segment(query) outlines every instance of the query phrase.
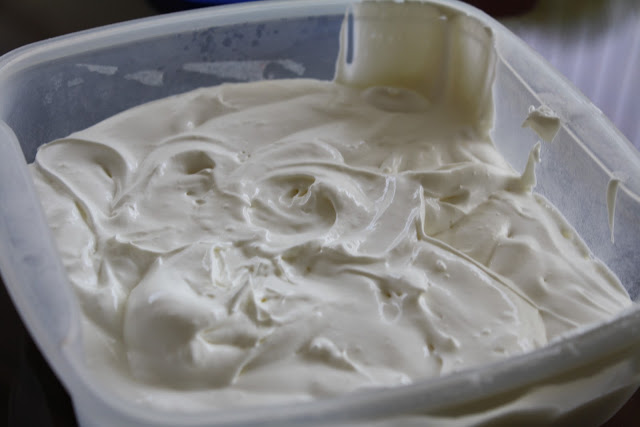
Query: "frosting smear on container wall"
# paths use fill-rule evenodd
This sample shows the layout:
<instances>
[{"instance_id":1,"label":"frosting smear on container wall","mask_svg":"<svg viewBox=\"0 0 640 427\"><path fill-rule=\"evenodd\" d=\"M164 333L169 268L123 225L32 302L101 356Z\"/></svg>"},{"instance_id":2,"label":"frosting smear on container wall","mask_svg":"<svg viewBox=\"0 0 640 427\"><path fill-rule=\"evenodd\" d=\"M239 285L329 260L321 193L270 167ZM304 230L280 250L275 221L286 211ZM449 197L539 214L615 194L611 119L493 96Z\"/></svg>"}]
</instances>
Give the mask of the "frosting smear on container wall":
<instances>
[{"instance_id":1,"label":"frosting smear on container wall","mask_svg":"<svg viewBox=\"0 0 640 427\"><path fill-rule=\"evenodd\" d=\"M221 85L167 98L123 112L88 129L42 146L30 168L64 263L84 313L84 338L88 365L123 396L156 406L189 410L321 398L364 388L395 386L491 362L538 348L578 327L609 319L632 302L617 279L588 249L561 215L542 197L533 193L535 163L540 160L540 145L534 146L523 174L514 171L490 141L493 52L491 33L473 19L460 15L445 15L440 26L421 26L423 16L444 11L422 5L365 3L356 7L352 61L346 62L346 28L334 83L303 79ZM423 37L414 47L416 31Z\"/></svg>"}]
</instances>

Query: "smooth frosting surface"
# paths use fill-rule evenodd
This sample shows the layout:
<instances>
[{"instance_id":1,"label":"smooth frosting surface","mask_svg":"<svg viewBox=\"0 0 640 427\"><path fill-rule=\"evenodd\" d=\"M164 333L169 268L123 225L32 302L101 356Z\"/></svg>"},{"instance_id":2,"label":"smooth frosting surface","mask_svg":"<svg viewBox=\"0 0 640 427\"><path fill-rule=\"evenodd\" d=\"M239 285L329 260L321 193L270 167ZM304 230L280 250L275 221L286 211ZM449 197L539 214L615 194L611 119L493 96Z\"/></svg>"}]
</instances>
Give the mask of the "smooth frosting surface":
<instances>
[{"instance_id":1,"label":"smooth frosting surface","mask_svg":"<svg viewBox=\"0 0 640 427\"><path fill-rule=\"evenodd\" d=\"M397 385L444 374L532 350L574 328L607 319L631 303L622 285L602 263L594 259L569 224L541 197L532 193L535 163L540 160L540 145L535 146L524 173L518 174L503 160L483 128L459 122L455 112L407 89L376 86L360 89L336 83L302 79L224 85L201 89L134 108L83 131L42 146L31 169L59 249L85 315L85 344L89 366L126 396L153 405L191 410L317 398L364 388Z\"/></svg>"}]
</instances>

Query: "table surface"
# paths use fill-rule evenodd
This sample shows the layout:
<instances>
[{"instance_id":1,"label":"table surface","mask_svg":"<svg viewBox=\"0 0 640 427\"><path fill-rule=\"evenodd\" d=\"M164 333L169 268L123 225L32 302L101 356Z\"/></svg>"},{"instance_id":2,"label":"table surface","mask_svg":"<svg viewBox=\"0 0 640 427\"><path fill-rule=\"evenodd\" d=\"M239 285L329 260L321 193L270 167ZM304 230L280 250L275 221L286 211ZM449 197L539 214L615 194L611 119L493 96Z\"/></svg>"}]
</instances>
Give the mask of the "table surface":
<instances>
[{"instance_id":1,"label":"table surface","mask_svg":"<svg viewBox=\"0 0 640 427\"><path fill-rule=\"evenodd\" d=\"M500 18L504 24L525 40L574 83L609 117L636 147L640 149L640 122L637 117L640 106L640 82L634 74L640 67L640 3L635 0L614 0L607 2L596 0L554 2L550 0L522 0L518 2L502 2L498 0L469 0L489 13ZM0 279L0 365L0 425L28 425L50 427L77 425L69 397L45 361L22 324ZM53 2L46 0L8 0L0 3L0 55L18 46L54 36L102 25L174 11L190 7L185 2L166 0L60 0ZM638 391L613 418L606 422L605 427L636 426L640 417L640 391ZM603 80L601 75L614 76Z\"/></svg>"}]
</instances>

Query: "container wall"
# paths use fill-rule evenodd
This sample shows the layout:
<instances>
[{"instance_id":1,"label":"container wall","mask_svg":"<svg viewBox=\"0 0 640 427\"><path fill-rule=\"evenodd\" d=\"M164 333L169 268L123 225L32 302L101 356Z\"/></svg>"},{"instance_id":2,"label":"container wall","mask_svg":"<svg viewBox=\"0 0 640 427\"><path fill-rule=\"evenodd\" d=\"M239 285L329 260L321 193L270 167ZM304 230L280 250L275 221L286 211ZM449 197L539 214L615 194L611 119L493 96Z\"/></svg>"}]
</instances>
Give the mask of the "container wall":
<instances>
[{"instance_id":1,"label":"container wall","mask_svg":"<svg viewBox=\"0 0 640 427\"><path fill-rule=\"evenodd\" d=\"M536 168L537 183L535 191L547 198L569 221L591 250L593 255L605 263L619 278L633 299L637 300L640 295L640 199L634 191L640 179L640 156L621 135L614 130L600 126L599 120L606 121L595 107L582 101L579 96L559 90L533 91L530 85L537 81L552 88L560 84L557 77L549 73L547 82L539 73L534 80L529 75L534 71L514 70L513 66L523 65L509 57L498 62L494 87L494 100L496 113L493 137L495 143L515 169L522 172L526 163L528 152L540 138L532 129L522 127L530 106L553 105L563 125L552 141L542 143L541 161ZM620 178L622 183L618 189L615 205L613 243L611 237L607 199L607 189L612 178ZM628 156L620 155L629 149ZM592 133L585 126L593 127ZM589 114L596 119L588 120Z\"/></svg>"},{"instance_id":2,"label":"container wall","mask_svg":"<svg viewBox=\"0 0 640 427\"><path fill-rule=\"evenodd\" d=\"M38 146L44 143L90 126L117 113L139 104L200 87L228 82L278 78L294 78L301 77L332 79L339 44L338 39L342 16L319 16L306 18L269 21L257 24L249 23L173 34L101 50L78 54L34 66L14 75L0 77L0 90L3 95L0 104L0 119L5 120L17 135L28 163L33 161Z\"/></svg>"}]
</instances>

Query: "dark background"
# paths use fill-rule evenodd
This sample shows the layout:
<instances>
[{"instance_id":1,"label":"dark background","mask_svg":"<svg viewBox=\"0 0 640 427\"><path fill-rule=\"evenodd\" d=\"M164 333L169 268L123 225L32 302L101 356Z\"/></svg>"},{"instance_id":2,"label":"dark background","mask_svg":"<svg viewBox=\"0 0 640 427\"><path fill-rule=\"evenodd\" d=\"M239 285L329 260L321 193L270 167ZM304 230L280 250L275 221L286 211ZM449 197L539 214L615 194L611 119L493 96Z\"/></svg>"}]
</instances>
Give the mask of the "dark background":
<instances>
[{"instance_id":1,"label":"dark background","mask_svg":"<svg viewBox=\"0 0 640 427\"><path fill-rule=\"evenodd\" d=\"M17 426L35 426L52 427L76 425L73 409L68 395L45 361L25 329L0 279L0 425ZM112 23L197 7L200 6L186 1L174 0L0 0L0 55L22 45L56 36ZM539 6L536 0L506 1L495 0L468 0L497 18L507 18L527 13ZM636 392L632 399L607 423L606 427L640 425L640 392Z\"/></svg>"}]
</instances>

